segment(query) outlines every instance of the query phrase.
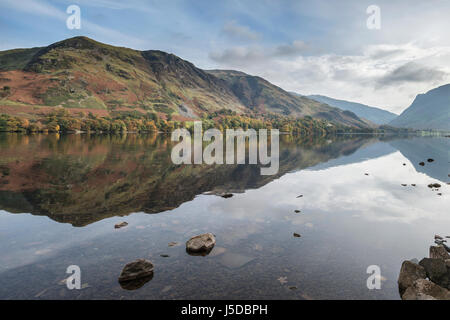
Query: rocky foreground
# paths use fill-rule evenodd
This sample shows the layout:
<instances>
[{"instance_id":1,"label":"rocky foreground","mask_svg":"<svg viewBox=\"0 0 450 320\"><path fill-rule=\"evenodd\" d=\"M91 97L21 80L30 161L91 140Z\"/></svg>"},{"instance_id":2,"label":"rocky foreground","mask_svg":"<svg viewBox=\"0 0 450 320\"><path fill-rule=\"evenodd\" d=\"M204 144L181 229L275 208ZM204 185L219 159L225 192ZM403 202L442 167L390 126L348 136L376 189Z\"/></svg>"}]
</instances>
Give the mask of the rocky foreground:
<instances>
[{"instance_id":1,"label":"rocky foreground","mask_svg":"<svg viewBox=\"0 0 450 320\"><path fill-rule=\"evenodd\" d=\"M403 300L450 300L450 256L448 252L450 249L441 240L439 245L430 247L429 258L424 258L417 264L417 259L407 260L402 263L398 281L400 295Z\"/></svg>"}]
</instances>

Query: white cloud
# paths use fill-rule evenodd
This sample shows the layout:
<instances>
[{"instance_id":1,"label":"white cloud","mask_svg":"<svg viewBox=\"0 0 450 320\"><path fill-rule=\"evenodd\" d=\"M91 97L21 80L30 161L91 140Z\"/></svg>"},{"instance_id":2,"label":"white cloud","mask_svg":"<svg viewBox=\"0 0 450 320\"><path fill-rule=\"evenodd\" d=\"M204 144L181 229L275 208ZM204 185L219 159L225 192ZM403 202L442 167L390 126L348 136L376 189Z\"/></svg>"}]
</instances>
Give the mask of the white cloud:
<instances>
[{"instance_id":1,"label":"white cloud","mask_svg":"<svg viewBox=\"0 0 450 320\"><path fill-rule=\"evenodd\" d=\"M224 25L223 30L224 33L232 37L235 37L242 40L251 40L251 41L260 39L261 35L259 33L252 31L249 27L240 25L235 21L233 20L234 21L229 21Z\"/></svg>"}]
</instances>

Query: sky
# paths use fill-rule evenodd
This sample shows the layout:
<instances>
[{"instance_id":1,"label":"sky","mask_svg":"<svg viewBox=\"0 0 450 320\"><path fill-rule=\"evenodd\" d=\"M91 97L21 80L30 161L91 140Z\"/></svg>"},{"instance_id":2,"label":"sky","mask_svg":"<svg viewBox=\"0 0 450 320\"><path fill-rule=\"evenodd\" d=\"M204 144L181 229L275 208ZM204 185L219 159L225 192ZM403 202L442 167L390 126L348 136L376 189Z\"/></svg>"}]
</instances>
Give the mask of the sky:
<instances>
[{"instance_id":1,"label":"sky","mask_svg":"<svg viewBox=\"0 0 450 320\"><path fill-rule=\"evenodd\" d=\"M399 114L412 103L416 95L450 82L450 18L450 0L417 1L413 0L339 0L155 0L151 1L89 0L0 0L0 50L44 46L74 36L83 35L105 43L141 50L157 49L173 53L203 69L233 69L262 77L286 90L302 94L320 94L335 98L363 103ZM81 29L68 29L65 22L70 15L66 11L69 5L79 5L81 14ZM366 20L373 21L374 12L367 9L374 4L379 10L379 29L368 28Z\"/></svg>"}]
</instances>

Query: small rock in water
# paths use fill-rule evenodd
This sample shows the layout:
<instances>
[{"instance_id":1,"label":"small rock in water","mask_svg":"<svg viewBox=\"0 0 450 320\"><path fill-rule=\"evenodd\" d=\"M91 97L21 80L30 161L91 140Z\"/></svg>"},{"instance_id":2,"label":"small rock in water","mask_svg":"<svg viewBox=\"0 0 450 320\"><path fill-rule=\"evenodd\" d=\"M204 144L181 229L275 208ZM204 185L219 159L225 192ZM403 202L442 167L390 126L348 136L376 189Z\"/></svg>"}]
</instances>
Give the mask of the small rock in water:
<instances>
[{"instance_id":1,"label":"small rock in water","mask_svg":"<svg viewBox=\"0 0 450 320\"><path fill-rule=\"evenodd\" d=\"M119 282L122 288L129 290L134 290L139 288L152 279L153 277L154 266L150 261L143 259L139 259L125 265L119 277Z\"/></svg>"},{"instance_id":2,"label":"small rock in water","mask_svg":"<svg viewBox=\"0 0 450 320\"><path fill-rule=\"evenodd\" d=\"M403 163L403 166L406 166L406 163Z\"/></svg>"},{"instance_id":3,"label":"small rock in water","mask_svg":"<svg viewBox=\"0 0 450 320\"><path fill-rule=\"evenodd\" d=\"M420 162L419 164L420 166L424 166L426 164L424 162Z\"/></svg>"},{"instance_id":4,"label":"small rock in water","mask_svg":"<svg viewBox=\"0 0 450 320\"><path fill-rule=\"evenodd\" d=\"M160 256L165 258L170 257L168 254L161 254Z\"/></svg>"},{"instance_id":5,"label":"small rock in water","mask_svg":"<svg viewBox=\"0 0 450 320\"><path fill-rule=\"evenodd\" d=\"M180 244L177 242L169 242L168 245L170 247L178 246Z\"/></svg>"},{"instance_id":6,"label":"small rock in water","mask_svg":"<svg viewBox=\"0 0 450 320\"><path fill-rule=\"evenodd\" d=\"M224 198L230 198L234 195L232 194L225 194L221 196Z\"/></svg>"},{"instance_id":7,"label":"small rock in water","mask_svg":"<svg viewBox=\"0 0 450 320\"><path fill-rule=\"evenodd\" d=\"M290 286L289 289L292 290L297 290L297 287L295 286Z\"/></svg>"},{"instance_id":8,"label":"small rock in water","mask_svg":"<svg viewBox=\"0 0 450 320\"><path fill-rule=\"evenodd\" d=\"M403 186L407 186L407 184L400 184Z\"/></svg>"},{"instance_id":9,"label":"small rock in water","mask_svg":"<svg viewBox=\"0 0 450 320\"><path fill-rule=\"evenodd\" d=\"M300 213L302 211L298 210L294 210L295 213Z\"/></svg>"},{"instance_id":10,"label":"small rock in water","mask_svg":"<svg viewBox=\"0 0 450 320\"><path fill-rule=\"evenodd\" d=\"M434 238L435 239L444 240L442 239L444 238L439 235L435 235Z\"/></svg>"},{"instance_id":11,"label":"small rock in water","mask_svg":"<svg viewBox=\"0 0 450 320\"><path fill-rule=\"evenodd\" d=\"M411 186L415 187L417 185L415 184L411 184Z\"/></svg>"},{"instance_id":12,"label":"small rock in water","mask_svg":"<svg viewBox=\"0 0 450 320\"><path fill-rule=\"evenodd\" d=\"M129 224L126 222L123 222L115 224L115 229L118 229L126 226Z\"/></svg>"},{"instance_id":13,"label":"small rock in water","mask_svg":"<svg viewBox=\"0 0 450 320\"><path fill-rule=\"evenodd\" d=\"M430 158L426 160L428 161L426 162L432 163L430 162L434 162L434 159Z\"/></svg>"},{"instance_id":14,"label":"small rock in water","mask_svg":"<svg viewBox=\"0 0 450 320\"><path fill-rule=\"evenodd\" d=\"M300 195L295 198L300 198L304 196L302 195ZM449 174L449 176L450 176L450 175Z\"/></svg>"},{"instance_id":15,"label":"small rock in water","mask_svg":"<svg viewBox=\"0 0 450 320\"><path fill-rule=\"evenodd\" d=\"M301 237L301 235L297 233L293 233L293 236L296 237Z\"/></svg>"},{"instance_id":16,"label":"small rock in water","mask_svg":"<svg viewBox=\"0 0 450 320\"><path fill-rule=\"evenodd\" d=\"M205 255L209 253L213 248L216 242L214 235L211 233L205 233L207 234L203 234L196 236L193 237L186 242L186 249L188 253L195 254Z\"/></svg>"},{"instance_id":17,"label":"small rock in water","mask_svg":"<svg viewBox=\"0 0 450 320\"><path fill-rule=\"evenodd\" d=\"M442 196L442 193L437 193L438 196Z\"/></svg>"},{"instance_id":18,"label":"small rock in water","mask_svg":"<svg viewBox=\"0 0 450 320\"><path fill-rule=\"evenodd\" d=\"M370 174L366 173L364 174L367 176Z\"/></svg>"},{"instance_id":19,"label":"small rock in water","mask_svg":"<svg viewBox=\"0 0 450 320\"><path fill-rule=\"evenodd\" d=\"M442 186L438 183L432 183L427 186L430 188L439 188Z\"/></svg>"}]
</instances>

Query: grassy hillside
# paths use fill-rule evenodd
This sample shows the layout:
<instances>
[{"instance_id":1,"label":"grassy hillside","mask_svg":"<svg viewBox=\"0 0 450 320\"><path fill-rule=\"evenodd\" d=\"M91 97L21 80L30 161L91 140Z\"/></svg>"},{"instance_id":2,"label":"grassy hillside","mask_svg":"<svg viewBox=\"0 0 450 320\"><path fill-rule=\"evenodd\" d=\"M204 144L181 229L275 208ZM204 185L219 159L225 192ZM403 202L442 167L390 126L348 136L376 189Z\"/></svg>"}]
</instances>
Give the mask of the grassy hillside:
<instances>
[{"instance_id":1,"label":"grassy hillside","mask_svg":"<svg viewBox=\"0 0 450 320\"><path fill-rule=\"evenodd\" d=\"M10 93L4 96L0 103L9 105L21 103L42 106L60 106L68 108L105 109L111 112L134 109L142 113L149 112L194 116L200 112L224 108L240 111L243 107L223 82L174 55L159 51L139 51L106 45L84 37L76 37L53 44L47 47L6 51L0 54L1 86L8 86Z\"/></svg>"},{"instance_id":2,"label":"grassy hillside","mask_svg":"<svg viewBox=\"0 0 450 320\"><path fill-rule=\"evenodd\" d=\"M182 121L195 119L219 110L226 109L234 111L238 114L261 114L274 113L282 116L297 117L311 116L339 124L363 128L371 125L349 112L344 112L304 97L294 97L263 79L234 71L205 71L174 55L155 50L141 51L107 45L85 37L74 37L42 48L19 49L0 52L0 113L23 117L31 119L38 114L48 114L53 107L61 107L69 110L72 115L82 112L89 112L102 117L109 117L129 112L142 115L152 113L164 119L168 118Z\"/></svg>"},{"instance_id":3,"label":"grassy hillside","mask_svg":"<svg viewBox=\"0 0 450 320\"><path fill-rule=\"evenodd\" d=\"M208 72L227 82L233 92L246 107L253 111L261 113L267 113L272 112L288 116L299 117L309 116L330 121L334 121L341 124L358 127L370 127L372 124L359 118L354 113L342 111L320 102L308 98L303 96L296 96L272 84L261 77L253 76L241 72L230 70L209 70Z\"/></svg>"}]
</instances>

